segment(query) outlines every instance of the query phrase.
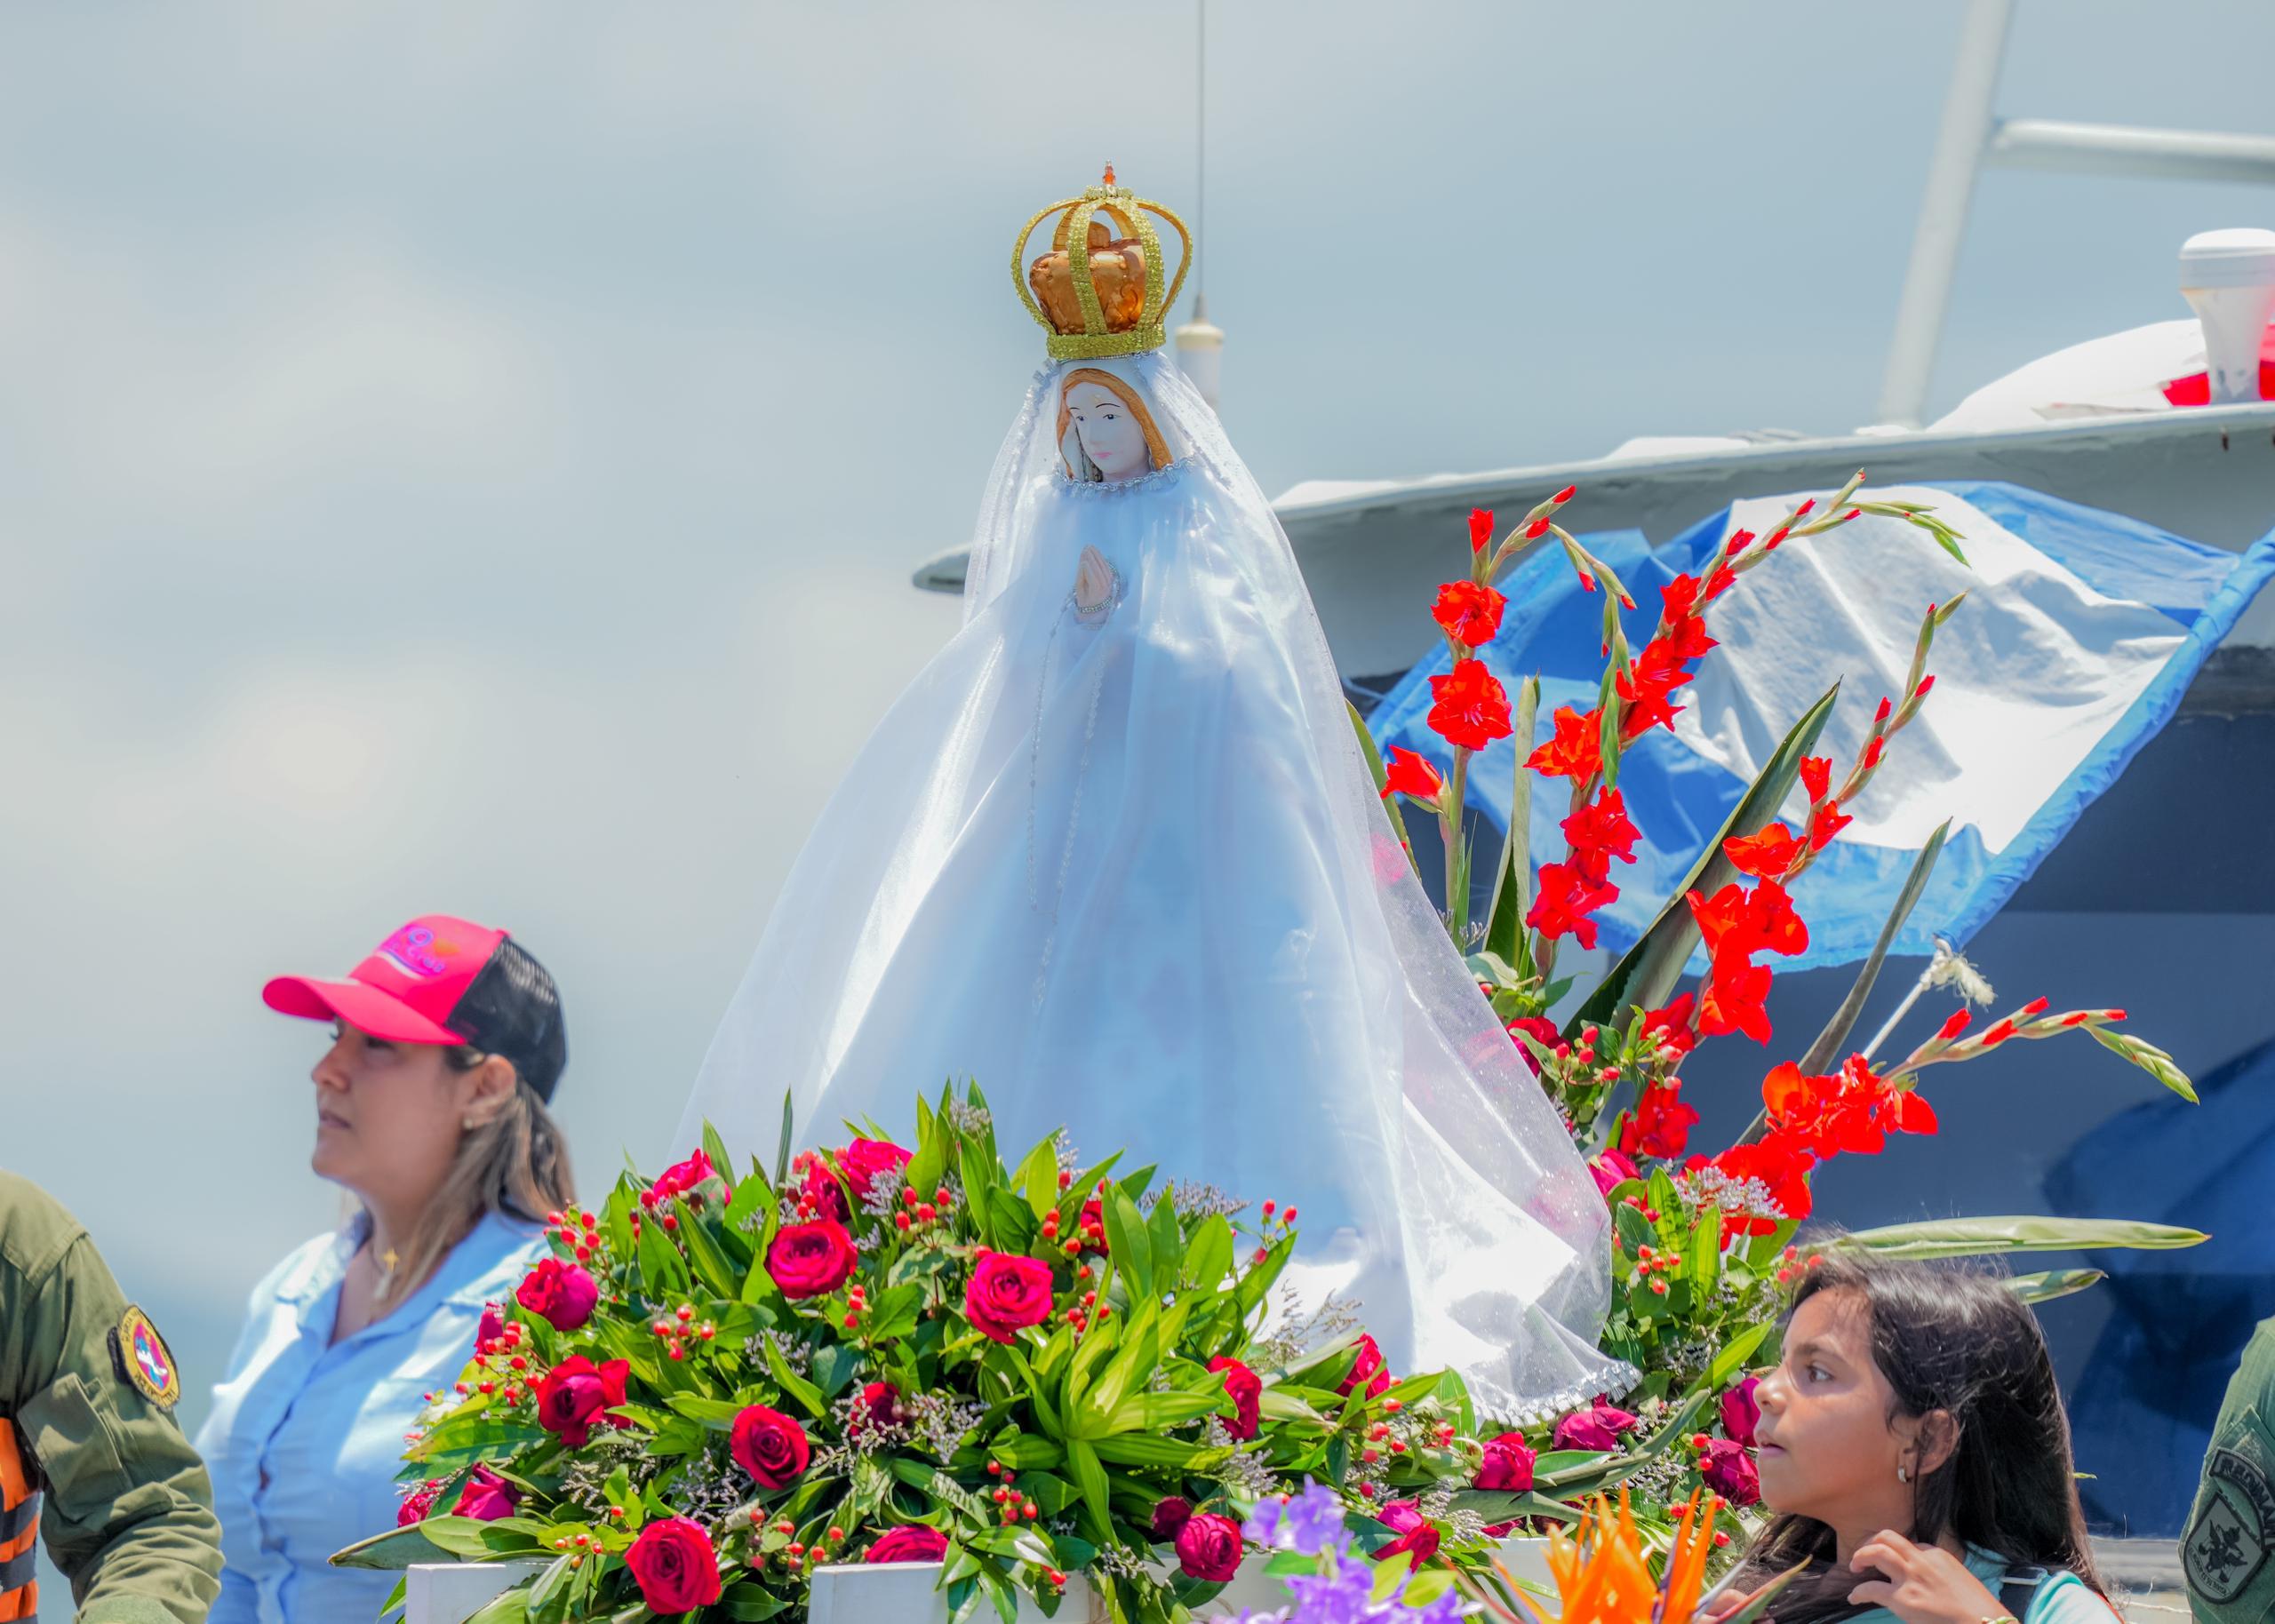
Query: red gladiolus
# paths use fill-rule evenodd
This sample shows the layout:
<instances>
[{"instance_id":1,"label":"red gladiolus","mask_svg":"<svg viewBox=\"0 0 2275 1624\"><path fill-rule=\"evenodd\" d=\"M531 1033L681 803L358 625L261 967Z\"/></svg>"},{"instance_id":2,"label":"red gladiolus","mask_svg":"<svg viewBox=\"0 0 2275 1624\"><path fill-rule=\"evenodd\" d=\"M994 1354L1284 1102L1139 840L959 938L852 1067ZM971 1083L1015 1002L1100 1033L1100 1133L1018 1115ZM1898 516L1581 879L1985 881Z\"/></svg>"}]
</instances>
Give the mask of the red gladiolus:
<instances>
[{"instance_id":1,"label":"red gladiolus","mask_svg":"<svg viewBox=\"0 0 2275 1624\"><path fill-rule=\"evenodd\" d=\"M1452 641L1473 649L1491 641L1497 634L1505 605L1505 597L1492 587L1465 579L1442 585L1432 610L1433 617Z\"/></svg>"},{"instance_id":2,"label":"red gladiolus","mask_svg":"<svg viewBox=\"0 0 2275 1624\"><path fill-rule=\"evenodd\" d=\"M1773 977L1768 968L1745 959L1716 958L1702 993L1699 1030L1703 1035L1717 1036L1740 1032L1767 1045L1774 1032L1766 1013L1766 999Z\"/></svg>"},{"instance_id":3,"label":"red gladiolus","mask_svg":"<svg viewBox=\"0 0 2275 1624\"><path fill-rule=\"evenodd\" d=\"M1560 506L1570 501L1576 494L1577 485L1569 484L1552 497L1552 501Z\"/></svg>"},{"instance_id":4,"label":"red gladiolus","mask_svg":"<svg viewBox=\"0 0 2275 1624\"><path fill-rule=\"evenodd\" d=\"M1393 746L1385 776L1384 799L1394 793L1401 793L1426 802L1436 803L1443 789L1443 778L1436 768L1418 753L1401 746Z\"/></svg>"},{"instance_id":5,"label":"red gladiolus","mask_svg":"<svg viewBox=\"0 0 2275 1624\"><path fill-rule=\"evenodd\" d=\"M1584 950L1592 950L1596 944L1598 925L1590 914L1616 898L1618 891L1608 884L1592 884L1577 864L1549 864L1542 865L1538 877L1539 893L1526 917L1526 924L1551 940L1569 935L1576 937Z\"/></svg>"},{"instance_id":6,"label":"red gladiolus","mask_svg":"<svg viewBox=\"0 0 2275 1624\"><path fill-rule=\"evenodd\" d=\"M1470 543L1473 553L1483 552L1490 542L1494 528L1494 515L1491 510L1472 509L1468 516Z\"/></svg>"},{"instance_id":7,"label":"red gladiolus","mask_svg":"<svg viewBox=\"0 0 2275 1624\"><path fill-rule=\"evenodd\" d=\"M1672 693L1688 681L1691 674L1681 651L1671 637L1660 637L1645 645L1631 668L1615 677L1615 689L1627 707L1622 720L1623 739L1632 740L1656 725L1672 728L1673 718L1682 709L1669 703Z\"/></svg>"},{"instance_id":8,"label":"red gladiolus","mask_svg":"<svg viewBox=\"0 0 2275 1624\"><path fill-rule=\"evenodd\" d=\"M1671 1055L1679 1057L1691 1052L1696 1047L1696 1037L1689 1023L1695 995L1686 991L1662 1009L1646 1013L1643 1030L1646 1034L1656 1034Z\"/></svg>"},{"instance_id":9,"label":"red gladiolus","mask_svg":"<svg viewBox=\"0 0 2275 1624\"><path fill-rule=\"evenodd\" d=\"M1429 678L1434 702L1427 718L1429 727L1457 747L1477 750L1513 732L1506 693L1481 660L1466 659L1457 662L1450 673Z\"/></svg>"},{"instance_id":10,"label":"red gladiolus","mask_svg":"<svg viewBox=\"0 0 2275 1624\"><path fill-rule=\"evenodd\" d=\"M697 1522L676 1517L648 1522L624 1558L649 1611L661 1617L679 1614L717 1603L722 1592L716 1556L707 1532Z\"/></svg>"},{"instance_id":11,"label":"red gladiolus","mask_svg":"<svg viewBox=\"0 0 2275 1624\"><path fill-rule=\"evenodd\" d=\"M1748 891L1733 883L1725 886L1709 900L1691 892L1686 897L1718 973L1724 959L1744 959L1755 951L1768 951L1790 957L1806 950L1808 939L1806 925L1793 911L1787 893L1775 881L1763 880Z\"/></svg>"},{"instance_id":12,"label":"red gladiolus","mask_svg":"<svg viewBox=\"0 0 2275 1624\"><path fill-rule=\"evenodd\" d=\"M1723 557L1728 559L1736 557L1751 543L1755 539L1755 533L1746 529L1741 529L1732 532L1723 547Z\"/></svg>"},{"instance_id":13,"label":"red gladiolus","mask_svg":"<svg viewBox=\"0 0 2275 1624\"><path fill-rule=\"evenodd\" d=\"M1954 1041L1965 1032L1972 1019L1970 1012L1963 1007L1952 1014L1939 1030L1938 1037L1942 1041L1948 1042Z\"/></svg>"},{"instance_id":14,"label":"red gladiolus","mask_svg":"<svg viewBox=\"0 0 2275 1624\"><path fill-rule=\"evenodd\" d=\"M1802 1222L1809 1215L1813 1205L1807 1175L1812 1162L1806 1150L1774 1132L1759 1142L1732 1147L1713 1158L1696 1158L1685 1166L1689 1172L1711 1167L1734 1184L1759 1184L1776 1215L1728 1200L1722 1208L1725 1244L1735 1238L1771 1233L1781 1221Z\"/></svg>"},{"instance_id":15,"label":"red gladiolus","mask_svg":"<svg viewBox=\"0 0 2275 1624\"><path fill-rule=\"evenodd\" d=\"M1546 534L1551 527L1551 521L1545 517L1535 521L1528 526L1524 533L1527 539L1537 539ZM1592 578L1584 573L1581 577L1584 589L1593 591Z\"/></svg>"},{"instance_id":16,"label":"red gladiolus","mask_svg":"<svg viewBox=\"0 0 2275 1624\"><path fill-rule=\"evenodd\" d=\"M1816 806L1812 811L1808 838L1808 846L1812 851L1820 851L1837 836L1839 832L1853 821L1852 817L1840 812L1839 801L1828 801Z\"/></svg>"},{"instance_id":17,"label":"red gladiolus","mask_svg":"<svg viewBox=\"0 0 2275 1624\"><path fill-rule=\"evenodd\" d=\"M1800 762L1799 773L1813 803L1824 801L1828 792L1832 762L1829 758L1804 756Z\"/></svg>"},{"instance_id":18,"label":"red gladiolus","mask_svg":"<svg viewBox=\"0 0 2275 1624\"><path fill-rule=\"evenodd\" d=\"M1792 865L1803 847L1781 821L1775 821L1752 836L1733 836L1723 842L1723 853L1740 872L1768 880L1781 879Z\"/></svg>"},{"instance_id":19,"label":"red gladiolus","mask_svg":"<svg viewBox=\"0 0 2275 1624\"><path fill-rule=\"evenodd\" d=\"M1762 1092L1768 1118L1775 1132L1823 1160L1840 1153L1877 1154L1883 1149L1887 1133L1933 1134L1937 1125L1932 1108L1918 1095L1896 1088L1873 1071L1862 1055L1852 1055L1835 1076L1808 1076L1790 1063L1778 1066L1765 1078Z\"/></svg>"},{"instance_id":20,"label":"red gladiolus","mask_svg":"<svg viewBox=\"0 0 2275 1624\"><path fill-rule=\"evenodd\" d=\"M1553 737L1537 746L1527 760L1526 768L1545 776L1567 778L1577 785L1595 776L1601 769L1600 740L1602 720L1600 711L1592 709L1582 715L1568 706L1559 706L1553 716Z\"/></svg>"},{"instance_id":21,"label":"red gladiolus","mask_svg":"<svg viewBox=\"0 0 2275 1624\"><path fill-rule=\"evenodd\" d=\"M1679 1083L1645 1089L1621 1129L1617 1150L1630 1157L1649 1157L1669 1161L1681 1158L1687 1150L1688 1131L1700 1120L1696 1110L1680 1103Z\"/></svg>"},{"instance_id":22,"label":"red gladiolus","mask_svg":"<svg viewBox=\"0 0 2275 1624\"><path fill-rule=\"evenodd\" d=\"M1592 800L1560 823L1570 848L1574 863L1594 884L1603 884L1611 857L1628 863L1634 861L1633 846L1640 833L1625 814L1623 793L1616 789L1605 789Z\"/></svg>"}]
</instances>

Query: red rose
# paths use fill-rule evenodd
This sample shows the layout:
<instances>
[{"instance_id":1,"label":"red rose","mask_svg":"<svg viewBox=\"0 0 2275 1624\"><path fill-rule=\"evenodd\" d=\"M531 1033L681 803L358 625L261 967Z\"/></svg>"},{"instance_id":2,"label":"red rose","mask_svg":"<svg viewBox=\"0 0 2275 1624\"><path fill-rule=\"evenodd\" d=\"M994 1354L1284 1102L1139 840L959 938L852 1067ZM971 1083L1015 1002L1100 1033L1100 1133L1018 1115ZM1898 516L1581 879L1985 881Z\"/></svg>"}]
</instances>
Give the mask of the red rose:
<instances>
[{"instance_id":1,"label":"red rose","mask_svg":"<svg viewBox=\"0 0 2275 1624\"><path fill-rule=\"evenodd\" d=\"M1392 1385L1392 1379L1383 1355L1371 1335L1362 1333L1358 1340L1356 1358L1351 1371L1337 1387L1338 1395L1348 1396L1363 1382L1367 1397L1377 1397Z\"/></svg>"},{"instance_id":2,"label":"red rose","mask_svg":"<svg viewBox=\"0 0 2275 1624\"><path fill-rule=\"evenodd\" d=\"M1257 1438L1260 1425L1260 1396L1264 1387L1259 1377L1241 1361L1221 1357L1209 1361L1209 1371L1225 1373L1226 1389L1235 1403L1235 1414L1227 1430L1235 1442L1247 1442Z\"/></svg>"},{"instance_id":3,"label":"red rose","mask_svg":"<svg viewBox=\"0 0 2275 1624\"><path fill-rule=\"evenodd\" d=\"M826 1219L784 1226L777 1234L767 1253L767 1271L786 1298L797 1300L826 1294L842 1285L851 1275L858 1260L851 1238L842 1225L834 1220Z\"/></svg>"},{"instance_id":4,"label":"red rose","mask_svg":"<svg viewBox=\"0 0 2275 1624\"><path fill-rule=\"evenodd\" d=\"M1175 1545L1183 1573L1205 1582L1228 1582L1237 1574L1241 1555L1241 1525L1233 1518L1219 1514L1203 1513L1191 1516L1176 1533Z\"/></svg>"},{"instance_id":5,"label":"red rose","mask_svg":"<svg viewBox=\"0 0 2275 1624\"><path fill-rule=\"evenodd\" d=\"M483 1521L497 1520L514 1515L519 1501L519 1490L488 1468L477 1464L467 1481L455 1508L455 1515Z\"/></svg>"},{"instance_id":6,"label":"red rose","mask_svg":"<svg viewBox=\"0 0 2275 1624\"><path fill-rule=\"evenodd\" d=\"M1760 1382L1758 1377L1748 1375L1736 1387L1724 1393L1720 1399L1720 1410L1724 1430L1731 1439L1749 1448L1756 1445L1756 1431L1761 1413L1754 1394Z\"/></svg>"},{"instance_id":7,"label":"red rose","mask_svg":"<svg viewBox=\"0 0 2275 1624\"><path fill-rule=\"evenodd\" d=\"M586 1356L576 1355L563 1360L538 1381L535 1392L540 1426L555 1433L571 1448L581 1448L588 1440L591 1428L597 1421L607 1424L604 1412L625 1402L629 1365L625 1359L611 1360L597 1366Z\"/></svg>"},{"instance_id":8,"label":"red rose","mask_svg":"<svg viewBox=\"0 0 2275 1624\"><path fill-rule=\"evenodd\" d=\"M1481 661L1472 658L1457 661L1449 673L1429 677L1434 704L1426 719L1429 727L1453 745L1477 751L1513 732L1506 692Z\"/></svg>"},{"instance_id":9,"label":"red rose","mask_svg":"<svg viewBox=\"0 0 2275 1624\"><path fill-rule=\"evenodd\" d=\"M817 1156L806 1163L801 1192L802 1206L810 1206L813 1217L845 1222L851 1216L843 1186L824 1160Z\"/></svg>"},{"instance_id":10,"label":"red rose","mask_svg":"<svg viewBox=\"0 0 2275 1624\"><path fill-rule=\"evenodd\" d=\"M624 1558L650 1611L659 1615L675 1615L719 1602L722 1591L716 1556L707 1533L698 1523L676 1517L647 1523Z\"/></svg>"},{"instance_id":11,"label":"red rose","mask_svg":"<svg viewBox=\"0 0 2275 1624\"><path fill-rule=\"evenodd\" d=\"M398 1526L407 1526L423 1520L429 1515L441 1486L439 1481L430 1479L405 1499L399 1509Z\"/></svg>"},{"instance_id":12,"label":"red rose","mask_svg":"<svg viewBox=\"0 0 2275 1624\"><path fill-rule=\"evenodd\" d=\"M1706 1486L1733 1507L1744 1508L1759 1503L1760 1494L1756 1461L1744 1446L1732 1439L1710 1439L1697 1464Z\"/></svg>"},{"instance_id":13,"label":"red rose","mask_svg":"<svg viewBox=\"0 0 2275 1624\"><path fill-rule=\"evenodd\" d=\"M1640 1418L1600 1399L1592 1407L1568 1414L1558 1422L1553 1439L1558 1450L1571 1449L1605 1451L1617 1449L1619 1437L1640 1426Z\"/></svg>"},{"instance_id":14,"label":"red rose","mask_svg":"<svg viewBox=\"0 0 2275 1624\"><path fill-rule=\"evenodd\" d=\"M1412 1565L1418 1568L1436 1555L1441 1540L1438 1530L1422 1517L1415 1501L1399 1501L1385 1506L1377 1515L1377 1519L1398 1533L1399 1537L1373 1553L1375 1561L1381 1562L1405 1552L1412 1552Z\"/></svg>"},{"instance_id":15,"label":"red rose","mask_svg":"<svg viewBox=\"0 0 2275 1624\"><path fill-rule=\"evenodd\" d=\"M523 1307L546 1319L558 1332L576 1331L588 1320L599 1297L599 1288L593 1276L581 1266L552 1256L542 1259L517 1287L515 1298Z\"/></svg>"},{"instance_id":16,"label":"red rose","mask_svg":"<svg viewBox=\"0 0 2275 1624\"><path fill-rule=\"evenodd\" d=\"M1490 587L1468 579L1442 585L1432 610L1433 617L1451 641L1473 649L1489 642L1497 635L1505 603L1505 596Z\"/></svg>"},{"instance_id":17,"label":"red rose","mask_svg":"<svg viewBox=\"0 0 2275 1624\"><path fill-rule=\"evenodd\" d=\"M871 1546L864 1560L870 1564L898 1562L937 1562L944 1556L948 1539L941 1531L928 1526L913 1524L895 1527L878 1538Z\"/></svg>"},{"instance_id":18,"label":"red rose","mask_svg":"<svg viewBox=\"0 0 2275 1624\"><path fill-rule=\"evenodd\" d=\"M1042 1324L1051 1313L1053 1288L1050 1267L1029 1257L981 1250L965 1295L965 1312L973 1325L989 1338L1008 1345L1014 1341L1018 1329Z\"/></svg>"},{"instance_id":19,"label":"red rose","mask_svg":"<svg viewBox=\"0 0 2275 1624\"><path fill-rule=\"evenodd\" d=\"M801 1424L791 1416L763 1405L746 1406L734 1419L730 1431L730 1454L762 1489L771 1491L785 1488L804 1472L810 1461L810 1441Z\"/></svg>"},{"instance_id":20,"label":"red rose","mask_svg":"<svg viewBox=\"0 0 2275 1624\"><path fill-rule=\"evenodd\" d=\"M855 1138L837 1158L848 1184L857 1199L866 1201L869 1197L872 1182L880 1174L897 1172L907 1166L914 1157L910 1151L887 1141Z\"/></svg>"},{"instance_id":21,"label":"red rose","mask_svg":"<svg viewBox=\"0 0 2275 1624\"><path fill-rule=\"evenodd\" d=\"M890 1383L879 1381L866 1384L862 1389L861 1399L862 1409L870 1423L879 1427L897 1425L902 1419L898 1390Z\"/></svg>"},{"instance_id":22,"label":"red rose","mask_svg":"<svg viewBox=\"0 0 2275 1624\"><path fill-rule=\"evenodd\" d=\"M1625 1152L1616 1148L1604 1150L1588 1164L1592 1177L1601 1193L1607 1197L1622 1183L1640 1178L1640 1169Z\"/></svg>"},{"instance_id":23,"label":"red rose","mask_svg":"<svg viewBox=\"0 0 2275 1624\"><path fill-rule=\"evenodd\" d=\"M1179 1496L1169 1496L1159 1501L1153 1510L1151 1529L1152 1537L1157 1540L1173 1540L1193 1516L1193 1508L1187 1501Z\"/></svg>"},{"instance_id":24,"label":"red rose","mask_svg":"<svg viewBox=\"0 0 2275 1624\"><path fill-rule=\"evenodd\" d=\"M1481 1464L1472 1485L1477 1489L1520 1493L1530 1491L1534 1485L1537 1453L1526 1444L1521 1434L1508 1432L1485 1442Z\"/></svg>"}]
</instances>

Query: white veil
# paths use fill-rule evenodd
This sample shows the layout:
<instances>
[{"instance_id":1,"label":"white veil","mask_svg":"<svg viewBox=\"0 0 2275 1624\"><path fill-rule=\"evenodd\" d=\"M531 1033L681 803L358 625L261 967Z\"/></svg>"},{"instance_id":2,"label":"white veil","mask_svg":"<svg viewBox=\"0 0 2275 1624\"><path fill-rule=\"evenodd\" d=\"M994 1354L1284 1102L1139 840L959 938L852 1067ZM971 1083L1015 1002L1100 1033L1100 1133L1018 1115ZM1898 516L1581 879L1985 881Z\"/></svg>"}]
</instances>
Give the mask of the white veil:
<instances>
[{"instance_id":1,"label":"white veil","mask_svg":"<svg viewBox=\"0 0 2275 1624\"><path fill-rule=\"evenodd\" d=\"M738 1147L770 1147L786 1087L808 1142L847 1118L906 1134L915 1093L968 1073L985 1088L1009 1155L1063 1126L1092 1157L1126 1147L1126 1165L1298 1206L1304 1245L1289 1278L1310 1297L1342 1291L1401 1369L1458 1368L1485 1413L1520 1421L1560 1412L1636 1379L1592 1344L1608 1303L1608 1212L1553 1107L1482 997L1395 842L1352 729L1334 663L1279 521L1209 407L1159 353L1049 367L1036 376L991 472L970 552L963 626L893 705L822 815L705 1061L678 1137L691 1144L707 1118ZM1079 366L1108 372L1145 402L1171 464L1120 483L1070 480L1059 448L1064 379ZM1113 564L1117 594L1104 617L1078 617L1069 592L1085 545Z\"/></svg>"}]
</instances>

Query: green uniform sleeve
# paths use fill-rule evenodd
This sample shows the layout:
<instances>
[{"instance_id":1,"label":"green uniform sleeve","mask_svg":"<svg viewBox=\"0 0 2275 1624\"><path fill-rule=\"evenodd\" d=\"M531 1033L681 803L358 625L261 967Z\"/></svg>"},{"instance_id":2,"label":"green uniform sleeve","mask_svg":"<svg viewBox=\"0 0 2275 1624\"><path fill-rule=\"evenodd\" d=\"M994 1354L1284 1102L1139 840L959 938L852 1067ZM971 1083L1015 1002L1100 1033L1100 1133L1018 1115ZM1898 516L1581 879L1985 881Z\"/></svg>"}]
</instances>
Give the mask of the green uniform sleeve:
<instances>
[{"instance_id":1,"label":"green uniform sleeve","mask_svg":"<svg viewBox=\"0 0 2275 1624\"><path fill-rule=\"evenodd\" d=\"M2247 1347L2215 1426L2201 1483L2182 1543L2182 1557L2192 1612L2201 1624L2267 1624L2275 1619L2275 1320L2263 1323Z\"/></svg>"},{"instance_id":2,"label":"green uniform sleeve","mask_svg":"<svg viewBox=\"0 0 2275 1624\"><path fill-rule=\"evenodd\" d=\"M6 1336L20 1355L12 1403L17 1426L45 1482L41 1529L50 1556L71 1582L82 1624L201 1624L219 1593L221 1559L207 1472L171 1413L129 1381L114 1354L112 1337L130 1306L90 1240L76 1226L54 1262L20 1282L19 1319Z\"/></svg>"}]
</instances>

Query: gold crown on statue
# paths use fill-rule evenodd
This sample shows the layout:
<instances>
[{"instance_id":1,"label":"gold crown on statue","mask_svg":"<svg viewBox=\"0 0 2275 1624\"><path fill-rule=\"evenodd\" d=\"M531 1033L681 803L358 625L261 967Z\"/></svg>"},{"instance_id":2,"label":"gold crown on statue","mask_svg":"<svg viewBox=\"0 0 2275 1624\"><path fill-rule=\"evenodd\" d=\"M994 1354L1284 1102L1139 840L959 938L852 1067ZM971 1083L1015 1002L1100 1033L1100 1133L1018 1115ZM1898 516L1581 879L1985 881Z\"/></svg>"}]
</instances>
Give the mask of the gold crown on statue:
<instances>
[{"instance_id":1,"label":"gold crown on statue","mask_svg":"<svg viewBox=\"0 0 2275 1624\"><path fill-rule=\"evenodd\" d=\"M1048 351L1054 359L1089 359L1141 353L1166 343L1163 313L1177 299L1192 258L1192 238L1184 222L1167 208L1118 187L1110 163L1101 184L1087 188L1081 196L1055 203L1032 216L1015 243L1010 269L1020 297L1035 321L1049 331ZM1175 227L1181 243L1181 261L1164 291L1161 246L1148 211ZM1021 275L1021 260L1037 225L1059 212L1050 252L1038 256ZM1116 238L1100 216L1111 220L1122 235ZM1079 239L1085 251L1073 251L1069 245Z\"/></svg>"}]
</instances>

